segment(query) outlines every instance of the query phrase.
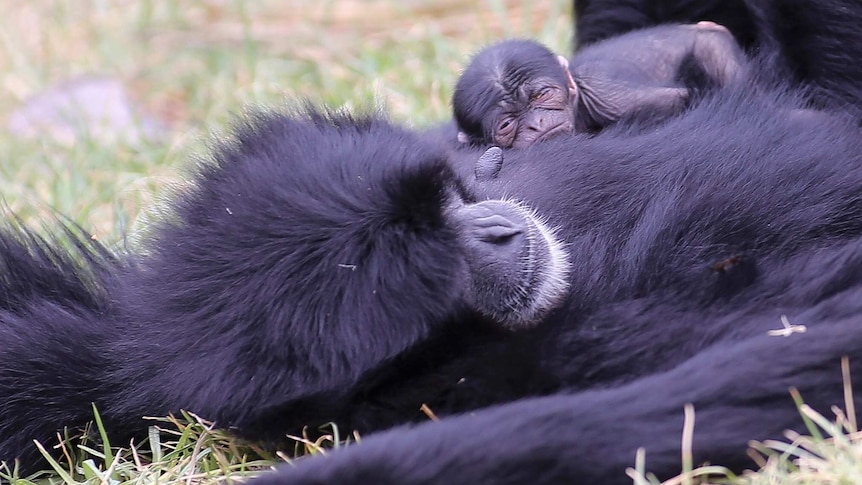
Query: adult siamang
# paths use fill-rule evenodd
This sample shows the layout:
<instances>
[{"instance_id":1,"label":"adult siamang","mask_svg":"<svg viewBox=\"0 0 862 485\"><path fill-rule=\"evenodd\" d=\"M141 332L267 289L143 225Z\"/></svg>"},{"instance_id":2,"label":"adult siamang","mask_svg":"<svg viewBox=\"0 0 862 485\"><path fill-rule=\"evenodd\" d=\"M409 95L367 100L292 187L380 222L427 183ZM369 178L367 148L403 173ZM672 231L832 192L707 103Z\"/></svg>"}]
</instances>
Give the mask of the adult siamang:
<instances>
[{"instance_id":1,"label":"adult siamang","mask_svg":"<svg viewBox=\"0 0 862 485\"><path fill-rule=\"evenodd\" d=\"M633 464L637 447L646 447L647 467L664 479L678 471L684 404L693 402L697 415L693 449L696 462L720 463L737 471L752 465L744 452L750 439L779 438L785 429L801 430L803 424L788 391L796 386L810 405L823 411L844 402L839 360L849 355L858 400L862 355L862 161L862 137L853 119L830 114L812 120L801 99L747 86L725 90L656 130L641 132L615 126L593 137L561 137L505 154L503 163L493 171L482 163L471 178L476 152L466 151L460 169L470 195L478 200L505 196L525 202L555 227L569 253L571 290L564 304L537 326L492 341L462 332L440 335L449 342L448 355L428 341L403 366L390 370L389 378L363 400L377 405L376 413L409 413L423 403L444 414L476 407L505 395L548 394L429 423L387 431L324 458L310 458L261 478L259 484L354 483L502 483L630 483L624 470ZM783 317L808 331L781 335Z\"/></svg>"},{"instance_id":2,"label":"adult siamang","mask_svg":"<svg viewBox=\"0 0 862 485\"><path fill-rule=\"evenodd\" d=\"M87 422L94 401L116 443L143 430L142 417L188 409L252 439L274 443L299 426L330 422L365 433L424 418L423 403L444 420L375 435L328 457L307 459L262 478L260 483L623 483L637 447L646 447L648 468L664 477L676 472L683 404L693 402L697 411L694 457L743 469L747 440L775 437L802 424L787 390L793 385L819 410L843 402L839 359L848 354L856 376L862 371L862 142L856 123L839 114L823 114L813 123L801 99L780 89L727 88L652 131L616 125L595 136L560 137L517 151L451 150L380 119L329 115L261 116L242 126L175 198L172 210L138 254L115 257L84 236L68 230L64 245L10 225L0 236L0 396L0 457L32 465L37 456L31 440L51 441L57 428ZM808 328L807 333L773 337L783 315Z\"/></svg>"},{"instance_id":3,"label":"adult siamang","mask_svg":"<svg viewBox=\"0 0 862 485\"><path fill-rule=\"evenodd\" d=\"M785 70L791 78L812 88L812 99L817 107L851 105L862 110L862 62L862 30L859 26L862 19L862 3L855 0L706 0L702 1L622 0L575 0L576 43L581 47L634 30L667 23L686 23L707 20L727 26L742 46L751 53L768 53L774 56L776 63L769 68Z\"/></svg>"}]
</instances>

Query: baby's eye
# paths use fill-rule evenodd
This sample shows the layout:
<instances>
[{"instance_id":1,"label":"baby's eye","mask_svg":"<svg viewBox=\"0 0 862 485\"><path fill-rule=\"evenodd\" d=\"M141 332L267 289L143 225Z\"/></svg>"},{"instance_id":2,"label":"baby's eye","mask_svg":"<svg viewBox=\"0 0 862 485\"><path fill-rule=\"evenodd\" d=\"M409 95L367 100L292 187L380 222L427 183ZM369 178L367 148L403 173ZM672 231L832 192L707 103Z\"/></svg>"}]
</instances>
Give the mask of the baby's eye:
<instances>
[{"instance_id":1,"label":"baby's eye","mask_svg":"<svg viewBox=\"0 0 862 485\"><path fill-rule=\"evenodd\" d=\"M539 91L535 98L536 101L545 101L549 100L553 98L555 94L555 89L550 87L546 87Z\"/></svg>"},{"instance_id":2,"label":"baby's eye","mask_svg":"<svg viewBox=\"0 0 862 485\"><path fill-rule=\"evenodd\" d=\"M497 131L500 132L505 131L511 127L512 127L514 122L514 118L512 117L507 117L502 119L499 123L497 127Z\"/></svg>"}]
</instances>

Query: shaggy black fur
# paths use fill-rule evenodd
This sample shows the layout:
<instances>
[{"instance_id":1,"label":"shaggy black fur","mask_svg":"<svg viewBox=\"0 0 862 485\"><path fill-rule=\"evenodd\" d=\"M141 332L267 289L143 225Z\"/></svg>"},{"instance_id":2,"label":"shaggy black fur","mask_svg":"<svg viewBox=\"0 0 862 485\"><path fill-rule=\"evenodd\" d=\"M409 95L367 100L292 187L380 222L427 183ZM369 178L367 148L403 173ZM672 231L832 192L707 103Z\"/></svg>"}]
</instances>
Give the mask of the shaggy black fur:
<instances>
[{"instance_id":1,"label":"shaggy black fur","mask_svg":"<svg viewBox=\"0 0 862 485\"><path fill-rule=\"evenodd\" d=\"M191 187L176 195L172 212L140 253L113 260L105 249L79 232L67 230L65 241L46 239L11 223L0 233L0 342L0 460L20 459L26 468L39 456L31 440L50 443L61 426L79 426L92 419L91 403L95 403L117 443L144 430L141 418L189 409L254 439L283 439L286 430L344 415L346 400L367 389L362 381L463 312L465 262L456 227L443 218L444 207L459 187L442 151L383 121L312 114L308 116L261 116L238 128L235 140L218 151L213 162L199 166Z\"/></svg>"}]
</instances>

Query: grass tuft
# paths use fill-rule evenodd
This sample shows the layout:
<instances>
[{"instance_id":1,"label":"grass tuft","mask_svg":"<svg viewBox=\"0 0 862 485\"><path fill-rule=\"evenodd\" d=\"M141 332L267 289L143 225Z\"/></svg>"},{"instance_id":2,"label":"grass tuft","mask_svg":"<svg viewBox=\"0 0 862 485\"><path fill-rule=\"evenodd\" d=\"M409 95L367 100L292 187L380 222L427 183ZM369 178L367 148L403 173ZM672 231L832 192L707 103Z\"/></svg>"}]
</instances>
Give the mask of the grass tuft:
<instances>
[{"instance_id":1,"label":"grass tuft","mask_svg":"<svg viewBox=\"0 0 862 485\"><path fill-rule=\"evenodd\" d=\"M191 413L185 412L179 417L150 418L154 423L149 429L149 439L143 444L130 443L120 447L112 447L97 411L94 420L95 431L101 438L96 444L90 439L91 433L85 430L82 436L64 437L53 450L48 450L40 443L35 443L47 461L49 469L22 477L17 470L6 465L0 465L0 480L15 485L43 484L48 483L87 484L155 483L168 484L211 483L225 481L239 481L268 469L281 460L250 443L246 443L224 431L214 428L211 423ZM65 458L62 462L55 459L58 454Z\"/></svg>"}]
</instances>

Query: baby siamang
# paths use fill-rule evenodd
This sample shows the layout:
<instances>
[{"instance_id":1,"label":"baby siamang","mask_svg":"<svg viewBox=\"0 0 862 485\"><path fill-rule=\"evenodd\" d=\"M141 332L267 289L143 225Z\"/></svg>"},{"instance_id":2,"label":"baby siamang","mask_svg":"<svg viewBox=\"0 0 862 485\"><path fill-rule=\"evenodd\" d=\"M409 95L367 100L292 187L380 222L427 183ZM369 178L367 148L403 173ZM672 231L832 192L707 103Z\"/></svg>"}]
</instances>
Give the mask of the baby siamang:
<instances>
[{"instance_id":1,"label":"baby siamang","mask_svg":"<svg viewBox=\"0 0 862 485\"><path fill-rule=\"evenodd\" d=\"M579 51L570 62L564 57L556 55L538 42L527 40L507 40L485 48L474 57L458 81L452 100L454 115L459 129L458 138L462 143L494 144L504 147L523 147L560 133L595 131L625 118L663 119L680 112L688 105L696 90L725 85L740 77L744 70L745 56L727 29L710 21L690 25L672 25L650 28L608 39Z\"/></svg>"},{"instance_id":2,"label":"baby siamang","mask_svg":"<svg viewBox=\"0 0 862 485\"><path fill-rule=\"evenodd\" d=\"M712 21L727 27L744 49L750 53L768 53L775 62L768 68L772 71L780 70L811 90L809 97L816 107L844 107L851 105L862 111L862 86L859 81L862 77L862 30L859 26L862 21L862 3L856 0L705 0L701 1L627 0L574 0L577 45L582 48L621 34L661 24Z\"/></svg>"},{"instance_id":3,"label":"baby siamang","mask_svg":"<svg viewBox=\"0 0 862 485\"><path fill-rule=\"evenodd\" d=\"M141 417L189 409L251 439L275 443L300 426L331 422L365 433L424 418L423 403L444 420L374 436L328 458L311 458L261 479L285 483L623 483L637 447L646 446L649 469L664 477L676 471L683 404L693 402L698 412L694 456L739 469L747 465L746 441L774 437L801 424L787 390L795 385L818 410L843 402L839 358L849 354L856 377L862 370L862 140L857 126L836 113L813 124L787 114L801 103L791 92L745 88L724 90L654 130L633 134L622 125L593 136L559 137L520 151L452 150L375 117L357 118L341 115L263 115L242 126L175 198L172 211L135 254L116 257L70 229L63 244L10 225L0 236L0 370L0 457L32 466L37 457L32 439L50 443L57 428L85 423L95 402L115 444L144 430ZM786 338L770 336L784 314L810 330Z\"/></svg>"}]
</instances>

